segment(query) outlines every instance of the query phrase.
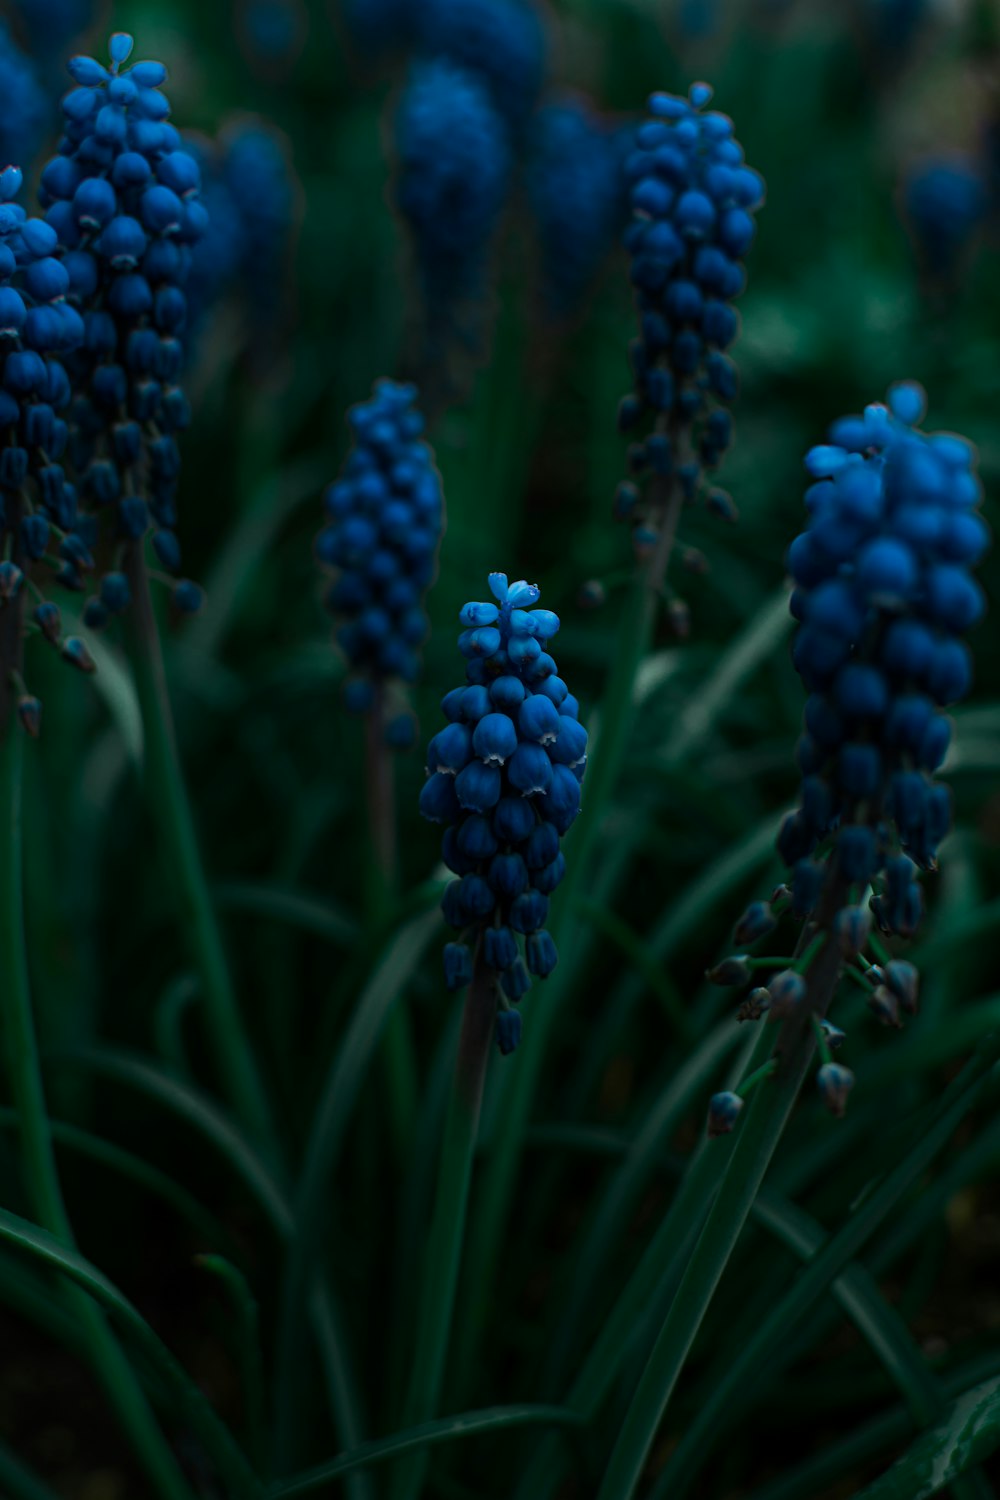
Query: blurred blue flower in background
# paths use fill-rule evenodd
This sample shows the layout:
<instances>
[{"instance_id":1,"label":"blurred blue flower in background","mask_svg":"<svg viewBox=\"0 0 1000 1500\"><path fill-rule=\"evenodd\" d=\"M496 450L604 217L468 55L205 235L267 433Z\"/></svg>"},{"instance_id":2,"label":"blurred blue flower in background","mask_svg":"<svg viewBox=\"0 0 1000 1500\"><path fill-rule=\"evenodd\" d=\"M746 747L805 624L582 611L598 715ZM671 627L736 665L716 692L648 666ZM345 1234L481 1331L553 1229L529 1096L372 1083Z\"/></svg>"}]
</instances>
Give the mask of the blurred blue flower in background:
<instances>
[{"instance_id":1,"label":"blurred blue flower in background","mask_svg":"<svg viewBox=\"0 0 1000 1500\"><path fill-rule=\"evenodd\" d=\"M63 56L70 45L79 39L85 31L95 23L101 8L96 0L12 0L12 11L18 16L30 47L41 63L57 59L61 69Z\"/></svg>"},{"instance_id":2,"label":"blurred blue flower in background","mask_svg":"<svg viewBox=\"0 0 1000 1500\"><path fill-rule=\"evenodd\" d=\"M300 56L308 31L308 15L303 0L237 0L236 15L237 31L244 55L252 68L266 78L276 81L284 78Z\"/></svg>"},{"instance_id":3,"label":"blurred blue flower in background","mask_svg":"<svg viewBox=\"0 0 1000 1500\"><path fill-rule=\"evenodd\" d=\"M495 602L471 602L461 610L459 647L467 661L466 686L453 689L441 702L448 724L430 740L420 806L423 816L446 825L443 848L444 862L458 878L448 886L442 905L447 922L461 934L444 952L448 987L459 990L471 982L477 950L499 981L497 1043L505 1053L517 1046L521 1022L510 1010L530 988L531 976L546 978L557 964L556 947L546 928L550 897L566 873L560 842L580 810L580 786L586 766L587 732L578 722L579 705L562 680L548 648L561 623L552 611L533 608L541 591L524 581L509 585L505 574L490 574L490 589Z\"/></svg>"},{"instance_id":4,"label":"blurred blue flower in background","mask_svg":"<svg viewBox=\"0 0 1000 1500\"><path fill-rule=\"evenodd\" d=\"M351 672L344 692L350 710L368 713L384 686L414 682L420 670L419 648L429 629L423 598L433 579L444 520L442 487L431 448L422 438L424 422L416 403L416 388L382 379L370 400L353 407L348 416L354 443L339 479L329 487L324 498L328 521L316 540L317 559L337 574L325 597L327 607L338 623L337 639ZM401 717L388 703L379 704L386 730Z\"/></svg>"},{"instance_id":5,"label":"blurred blue flower in background","mask_svg":"<svg viewBox=\"0 0 1000 1500\"><path fill-rule=\"evenodd\" d=\"M453 341L476 342L466 323L470 315L467 305L484 296L490 249L507 199L510 182L511 154L506 127L480 80L449 62L441 60L414 63L396 115L397 174L395 188L397 205L410 230L416 267L424 298L426 362L439 366Z\"/></svg>"},{"instance_id":6,"label":"blurred blue flower in background","mask_svg":"<svg viewBox=\"0 0 1000 1500\"><path fill-rule=\"evenodd\" d=\"M26 169L31 163L42 144L49 126L51 109L46 93L39 80L34 63L18 46L4 20L0 18L0 166L13 165Z\"/></svg>"},{"instance_id":7,"label":"blurred blue flower in background","mask_svg":"<svg viewBox=\"0 0 1000 1500\"><path fill-rule=\"evenodd\" d=\"M532 128L528 174L528 191L540 241L543 297L549 309L559 317L573 311L588 288L624 224L627 201L623 162L634 143L634 127L617 128L602 118L585 99L570 94L550 102L537 112Z\"/></svg>"},{"instance_id":8,"label":"blurred blue flower in background","mask_svg":"<svg viewBox=\"0 0 1000 1500\"><path fill-rule=\"evenodd\" d=\"M548 45L543 13L531 0L419 0L418 45L427 55L446 57L485 80L497 107L513 128L520 129L538 98L546 74Z\"/></svg>"},{"instance_id":9,"label":"blurred blue flower in background","mask_svg":"<svg viewBox=\"0 0 1000 1500\"><path fill-rule=\"evenodd\" d=\"M918 256L926 272L934 279L948 279L954 276L984 217L987 205L985 188L980 173L971 157L956 153L952 156L924 158L911 168L904 183L903 206Z\"/></svg>"}]
</instances>

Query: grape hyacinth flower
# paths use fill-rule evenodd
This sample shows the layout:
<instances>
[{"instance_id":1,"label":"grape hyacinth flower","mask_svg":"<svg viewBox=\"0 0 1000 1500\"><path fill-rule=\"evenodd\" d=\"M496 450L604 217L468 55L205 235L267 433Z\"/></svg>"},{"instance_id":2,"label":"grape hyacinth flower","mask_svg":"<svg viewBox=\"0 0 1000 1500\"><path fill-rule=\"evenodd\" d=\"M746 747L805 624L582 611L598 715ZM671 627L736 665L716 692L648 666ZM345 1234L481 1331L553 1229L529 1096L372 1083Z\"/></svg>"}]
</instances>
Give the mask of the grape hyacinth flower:
<instances>
[{"instance_id":1,"label":"grape hyacinth flower","mask_svg":"<svg viewBox=\"0 0 1000 1500\"><path fill-rule=\"evenodd\" d=\"M160 87L167 75L162 63L149 61L124 68L133 46L131 37L120 32L110 37L110 66L83 55L70 60L69 70L77 85L63 99L64 137L42 174L40 194L47 222L58 238L70 304L84 315L85 338L69 369L75 393L70 459L83 499L96 515L113 563L86 606L85 619L96 628L127 607L131 591L127 574L152 523L154 553L169 575L179 572L180 548L175 531L179 452L175 436L189 421L188 401L179 383L187 305L184 289L193 247L205 231L206 213L199 199L199 169L169 119L170 106ZM185 612L198 608L201 590L182 579L173 586L174 607Z\"/></svg>"},{"instance_id":2,"label":"grape hyacinth flower","mask_svg":"<svg viewBox=\"0 0 1000 1500\"><path fill-rule=\"evenodd\" d=\"M418 63L413 67L397 113L396 136L399 164L396 192L399 208L411 231L418 273L424 290L429 341L446 341L460 304L481 294L490 247L508 194L511 160L507 131L478 78L445 60Z\"/></svg>"},{"instance_id":3,"label":"grape hyacinth flower","mask_svg":"<svg viewBox=\"0 0 1000 1500\"><path fill-rule=\"evenodd\" d=\"M26 165L32 161L41 144L48 114L48 103L31 58L23 53L11 35L6 23L0 18L0 168L9 163Z\"/></svg>"},{"instance_id":4,"label":"grape hyacinth flower","mask_svg":"<svg viewBox=\"0 0 1000 1500\"><path fill-rule=\"evenodd\" d=\"M533 0L416 0L417 48L429 58L445 58L483 81L494 103L516 136L520 134L540 94L547 63L547 39L543 15Z\"/></svg>"},{"instance_id":5,"label":"grape hyacinth flower","mask_svg":"<svg viewBox=\"0 0 1000 1500\"><path fill-rule=\"evenodd\" d=\"M38 633L61 650L64 660L85 671L94 664L79 638L61 639L60 610L41 590L48 578L64 584L76 577L79 569L93 568L73 486L67 483L60 462L68 439L66 415L71 389L63 362L83 340L84 321L66 299L68 274L56 254L56 233L42 220L28 217L15 200L23 179L19 168L7 167L0 174L0 517L0 723L6 724L12 680L17 684L19 713L29 733L37 734L41 705L26 691L20 678L25 608L31 593L29 633Z\"/></svg>"},{"instance_id":6,"label":"grape hyacinth flower","mask_svg":"<svg viewBox=\"0 0 1000 1500\"><path fill-rule=\"evenodd\" d=\"M958 154L950 157L927 158L911 168L903 187L903 207L921 267L932 281L949 281L953 279L985 215L987 204L985 188L979 171L971 158Z\"/></svg>"},{"instance_id":7,"label":"grape hyacinth flower","mask_svg":"<svg viewBox=\"0 0 1000 1500\"><path fill-rule=\"evenodd\" d=\"M696 499L706 472L715 469L731 440L732 424L728 408L737 393L737 369L725 352L738 334L738 315L731 304L746 285L742 261L755 236L754 214L764 201L764 182L746 163L729 118L719 112L702 112L713 93L707 84L694 84L687 99L660 93L650 96L649 119L638 128L636 148L624 167L631 186L632 222L625 234L641 327L630 349L636 389L622 400L618 422L623 432L646 426L646 436L632 445L629 464L634 476L649 479L644 490L634 482L622 483L616 497L616 515L632 523L634 547L641 558L669 551L680 503ZM717 488L708 493L709 508L726 519L736 518L732 500Z\"/></svg>"},{"instance_id":8,"label":"grape hyacinth flower","mask_svg":"<svg viewBox=\"0 0 1000 1500\"><path fill-rule=\"evenodd\" d=\"M533 126L532 150L528 173L528 190L541 250L543 297L548 308L555 316L564 316L575 309L613 244L625 216L624 156L634 142L634 130L614 129L582 98L567 96L542 107Z\"/></svg>"},{"instance_id":9,"label":"grape hyacinth flower","mask_svg":"<svg viewBox=\"0 0 1000 1500\"><path fill-rule=\"evenodd\" d=\"M347 417L355 441L340 478L329 487L324 498L328 521L316 542L319 561L337 574L326 596L326 606L338 622L337 640L351 671L344 692L350 710L367 714L377 703L385 735L391 744L406 743L408 716L386 702L386 689L415 681L420 667L419 648L429 630L423 599L433 579L444 519L442 486L431 448L422 438L423 424L414 387L383 380L376 384L372 399L353 408Z\"/></svg>"},{"instance_id":10,"label":"grape hyacinth flower","mask_svg":"<svg viewBox=\"0 0 1000 1500\"><path fill-rule=\"evenodd\" d=\"M918 1007L918 975L912 963L892 956L882 938L913 936L924 906L917 870L932 870L951 821L950 792L934 778L947 754L952 728L944 711L967 694L972 680L971 655L962 637L983 613L984 597L971 572L988 545L988 531L978 512L982 492L971 445L956 435L920 431L925 402L920 386L902 382L890 389L887 402L833 424L828 443L811 449L805 463L814 480L805 497L810 522L788 550L792 613L799 622L792 657L808 693L797 760L803 776L799 808L783 822L777 847L791 874L761 919L753 907L737 928L745 940L767 933L786 910L806 924L793 967L741 957L743 969L780 968L751 1014L820 1021L844 966L865 990L870 1008L883 1025L897 1026ZM817 1082L833 1112L842 1112L852 1080L848 1069L831 1065L829 1052L842 1038L835 1028L818 1037L823 1065ZM814 967L824 961L829 972L822 993L814 983Z\"/></svg>"},{"instance_id":11,"label":"grape hyacinth flower","mask_svg":"<svg viewBox=\"0 0 1000 1500\"><path fill-rule=\"evenodd\" d=\"M304 47L308 30L308 14L303 0L240 0L237 11L237 30L243 54L252 68L270 81L282 80L292 70Z\"/></svg>"},{"instance_id":12,"label":"grape hyacinth flower","mask_svg":"<svg viewBox=\"0 0 1000 1500\"><path fill-rule=\"evenodd\" d=\"M419 802L423 816L446 825L443 847L444 862L457 878L447 888L442 905L447 922L460 934L443 952L447 985L456 990L471 984L477 963L492 975L497 1002L496 1041L502 1053L514 1051L520 1037L520 1013L513 1009L530 987L531 976L546 978L558 962L554 942L546 929L549 899L566 872L560 842L580 810L580 786L586 765L587 731L578 723L578 704L561 679L548 647L560 624L554 612L537 608L539 588L521 581L509 585L505 574L490 574L489 583L495 602L469 603L461 610L459 646L467 660L466 685L454 688L441 702L448 724L429 741L427 777Z\"/></svg>"}]
</instances>

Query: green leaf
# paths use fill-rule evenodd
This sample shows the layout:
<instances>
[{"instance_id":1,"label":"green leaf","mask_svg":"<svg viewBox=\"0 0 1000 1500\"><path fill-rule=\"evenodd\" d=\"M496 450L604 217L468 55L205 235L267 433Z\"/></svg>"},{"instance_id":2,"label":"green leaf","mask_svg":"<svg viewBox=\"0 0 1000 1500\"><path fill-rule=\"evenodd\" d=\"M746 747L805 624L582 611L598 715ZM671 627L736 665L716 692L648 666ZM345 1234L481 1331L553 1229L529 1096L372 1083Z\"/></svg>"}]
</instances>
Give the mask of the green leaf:
<instances>
[{"instance_id":1,"label":"green leaf","mask_svg":"<svg viewBox=\"0 0 1000 1500\"><path fill-rule=\"evenodd\" d=\"M994 1378L971 1389L957 1399L945 1419L916 1440L906 1455L883 1476L858 1494L857 1500L922 1500L937 1493L972 1466L988 1458L1000 1445L1000 1378Z\"/></svg>"},{"instance_id":2,"label":"green leaf","mask_svg":"<svg viewBox=\"0 0 1000 1500\"><path fill-rule=\"evenodd\" d=\"M102 1273L76 1251L68 1249L52 1236L22 1218L0 1209L0 1237L69 1279L94 1297L132 1340L160 1378L226 1480L234 1500L257 1500L263 1493L261 1485L229 1431L191 1379L138 1311Z\"/></svg>"},{"instance_id":3,"label":"green leaf","mask_svg":"<svg viewBox=\"0 0 1000 1500\"><path fill-rule=\"evenodd\" d=\"M386 1462L412 1452L461 1438L527 1425L578 1427L582 1421L580 1415L565 1407L538 1405L516 1405L483 1409L424 1423L404 1430L388 1438L366 1443L330 1462L273 1487L269 1492L270 1500L286 1500L312 1493L354 1469Z\"/></svg>"},{"instance_id":4,"label":"green leaf","mask_svg":"<svg viewBox=\"0 0 1000 1500\"><path fill-rule=\"evenodd\" d=\"M34 1474L4 1445L0 1443L0 1486L7 1500L58 1500L56 1494Z\"/></svg>"},{"instance_id":5,"label":"green leaf","mask_svg":"<svg viewBox=\"0 0 1000 1500\"><path fill-rule=\"evenodd\" d=\"M275 886L245 882L226 884L216 888L213 894L217 905L223 910L262 916L286 923L341 947L347 947L357 939L357 925L346 912L326 899Z\"/></svg>"}]
</instances>

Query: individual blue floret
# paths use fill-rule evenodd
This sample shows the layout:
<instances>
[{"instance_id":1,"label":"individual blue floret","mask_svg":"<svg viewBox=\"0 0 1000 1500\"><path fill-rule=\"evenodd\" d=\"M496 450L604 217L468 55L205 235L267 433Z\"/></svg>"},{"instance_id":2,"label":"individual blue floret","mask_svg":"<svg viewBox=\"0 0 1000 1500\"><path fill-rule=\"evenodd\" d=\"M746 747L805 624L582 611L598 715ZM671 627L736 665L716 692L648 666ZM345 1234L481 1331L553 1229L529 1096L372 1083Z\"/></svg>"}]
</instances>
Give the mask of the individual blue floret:
<instances>
[{"instance_id":1,"label":"individual blue floret","mask_svg":"<svg viewBox=\"0 0 1000 1500\"><path fill-rule=\"evenodd\" d=\"M957 154L950 157L933 157L922 160L912 167L904 183L903 208L921 265L931 279L946 280L953 278L983 219L987 208L987 196L980 172L970 157Z\"/></svg>"},{"instance_id":2,"label":"individual blue floret","mask_svg":"<svg viewBox=\"0 0 1000 1500\"><path fill-rule=\"evenodd\" d=\"M712 94L707 84L695 84L688 99L662 94L651 95L648 120L637 129L636 147L625 164L634 218L625 235L640 318L639 335L630 348L635 390L620 404L619 427L646 433L629 451L632 474L649 478L643 495L637 488L626 511L642 556L653 551L665 514L678 494L687 502L697 498L705 473L717 465L732 439L732 422L727 408L737 394L736 368L725 352L738 334L738 316L732 305L746 283L742 262L755 236L754 214L764 199L764 182L745 162L728 117L704 109ZM736 517L732 502L724 491L711 490L708 507L728 519Z\"/></svg>"},{"instance_id":3,"label":"individual blue floret","mask_svg":"<svg viewBox=\"0 0 1000 1500\"><path fill-rule=\"evenodd\" d=\"M193 247L205 232L207 214L199 198L199 169L169 120L170 104L160 89L167 72L160 62L145 61L126 68L133 38L119 32L110 38L110 65L79 55L68 66L76 85L63 99L64 133L57 152L42 171L40 194L47 223L58 248L67 306L83 317L86 338L68 368L75 394L70 466L82 502L94 515L90 547L102 532L109 547L139 543L151 526L157 559L171 572L179 567L176 496L180 457L175 435L189 423L189 408L180 380L188 304L184 289ZM100 600L89 609L93 624L103 623ZM69 556L66 568L80 574L81 559Z\"/></svg>"},{"instance_id":4,"label":"individual blue floret","mask_svg":"<svg viewBox=\"0 0 1000 1500\"><path fill-rule=\"evenodd\" d=\"M456 878L448 887L442 904L447 922L461 934L446 950L446 979L453 989L468 983L477 949L496 979L499 1007L497 1038L502 1051L511 1051L519 1035L519 1023L503 1018L530 987L531 977L546 978L557 964L556 947L546 927L550 898L566 872L560 842L580 810L580 787L586 764L587 732L578 722L578 704L559 675L548 648L560 625L552 611L536 608L540 590L524 582L509 584L505 574L489 575L494 602L466 604L460 615L459 647L466 660L466 683L446 695L441 704L447 723L428 743L426 780L419 803L423 816L445 825L443 857Z\"/></svg>"},{"instance_id":5,"label":"individual blue floret","mask_svg":"<svg viewBox=\"0 0 1000 1500\"><path fill-rule=\"evenodd\" d=\"M445 60L415 64L412 70L396 116L396 137L399 166L396 193L398 205L411 231L416 261L426 298L428 323L449 318L456 303L481 293L489 251L508 193L511 159L506 129L482 84L471 74Z\"/></svg>"},{"instance_id":6,"label":"individual blue floret","mask_svg":"<svg viewBox=\"0 0 1000 1500\"><path fill-rule=\"evenodd\" d=\"M5 21L0 18L0 168L10 163L25 167L33 161L43 141L50 114L49 104L32 59L23 53L12 36Z\"/></svg>"},{"instance_id":7,"label":"individual blue floret","mask_svg":"<svg viewBox=\"0 0 1000 1500\"><path fill-rule=\"evenodd\" d=\"M543 296L550 311L560 317L572 311L583 296L622 227L626 212L624 159L634 140L634 129L613 128L582 98L567 96L540 109L533 124L528 179L528 191L540 241Z\"/></svg>"},{"instance_id":8,"label":"individual blue floret","mask_svg":"<svg viewBox=\"0 0 1000 1500\"><path fill-rule=\"evenodd\" d=\"M951 728L942 710L964 696L971 682L971 659L962 637L982 614L985 599L971 572L988 545L988 531L978 512L981 494L972 445L950 434L926 434L918 428L924 411L924 393L911 382L892 387L887 402L833 424L829 444L812 449L805 462L814 480L806 496L810 524L789 548L788 565L794 581L792 609L799 623L792 657L809 693L798 757L804 780L800 809L785 823L778 846L796 872L824 840L835 839L834 866L847 886L874 886L873 912L882 931L911 936L923 910L916 868L932 869L951 820L949 792L933 778L947 751ZM842 940L856 947L853 918L841 916Z\"/></svg>"},{"instance_id":9,"label":"individual blue floret","mask_svg":"<svg viewBox=\"0 0 1000 1500\"><path fill-rule=\"evenodd\" d=\"M317 559L336 576L326 595L326 605L337 622L337 640L351 672L344 692L349 709L365 714L379 697L388 743L399 746L405 739L401 725L391 729L401 710L382 701L383 691L389 685L413 683L420 669L419 649L429 628L423 598L433 579L444 519L443 493L431 448L422 438L423 419L417 407L415 387L380 380L370 400L354 407L348 415L354 442L340 478L328 488L324 499L328 519L316 542Z\"/></svg>"}]
</instances>

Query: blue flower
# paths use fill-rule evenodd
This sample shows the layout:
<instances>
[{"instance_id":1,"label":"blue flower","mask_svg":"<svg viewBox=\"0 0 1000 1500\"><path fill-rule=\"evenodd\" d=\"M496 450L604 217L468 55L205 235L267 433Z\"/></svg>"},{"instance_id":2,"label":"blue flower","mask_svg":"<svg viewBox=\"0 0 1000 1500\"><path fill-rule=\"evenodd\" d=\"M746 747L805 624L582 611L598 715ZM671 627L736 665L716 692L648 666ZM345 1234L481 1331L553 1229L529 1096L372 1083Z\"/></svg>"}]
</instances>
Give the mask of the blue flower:
<instances>
[{"instance_id":1,"label":"blue flower","mask_svg":"<svg viewBox=\"0 0 1000 1500\"><path fill-rule=\"evenodd\" d=\"M23 53L13 39L5 22L0 19L0 168L9 163L25 167L31 163L41 143L48 119L49 107L45 92L38 79L32 60Z\"/></svg>"},{"instance_id":2,"label":"blue flower","mask_svg":"<svg viewBox=\"0 0 1000 1500\"><path fill-rule=\"evenodd\" d=\"M429 324L450 317L456 304L481 292L490 248L507 195L511 160L506 129L480 80L446 60L417 63L411 71L396 118L396 140L399 164L395 198L412 234L416 261L426 299Z\"/></svg>"},{"instance_id":3,"label":"blue flower","mask_svg":"<svg viewBox=\"0 0 1000 1500\"><path fill-rule=\"evenodd\" d=\"M63 465L68 441L66 414L72 392L63 361L73 357L84 336L84 321L67 300L68 272L56 255L57 236L43 220L28 217L16 200L23 176L18 168L8 167L0 173L0 499L0 630L11 635L0 654L12 666L20 664L22 617L26 580L34 597L34 621L47 641L61 647L59 607L41 597L41 585L53 580L76 589L83 574L93 570L88 519L80 510L76 489L67 479ZM38 732L38 714L24 710L21 718L32 733ZM88 670L88 663L62 648L67 660ZM46 560L53 555L58 561L54 576Z\"/></svg>"},{"instance_id":4,"label":"blue flower","mask_svg":"<svg viewBox=\"0 0 1000 1500\"><path fill-rule=\"evenodd\" d=\"M354 442L340 478L328 488L324 499L328 519L316 542L317 558L336 575L326 595L326 605L338 623L337 639L352 673L346 688L347 703L354 711L367 712L387 684L414 682L420 669L419 648L428 630L423 598L434 577L444 518L442 486L430 446L422 439L423 419L416 405L416 388L384 380L377 383L372 399L353 408L348 417ZM449 774L465 766L472 738L457 723L436 739L436 753ZM398 705L388 716L398 717Z\"/></svg>"},{"instance_id":5,"label":"blue flower","mask_svg":"<svg viewBox=\"0 0 1000 1500\"><path fill-rule=\"evenodd\" d=\"M428 57L445 57L485 82L495 104L511 126L517 131L525 122L540 93L547 62L547 39L542 13L533 0L417 0L417 45Z\"/></svg>"},{"instance_id":6,"label":"blue flower","mask_svg":"<svg viewBox=\"0 0 1000 1500\"><path fill-rule=\"evenodd\" d=\"M69 70L77 85L63 99L64 134L57 153L43 170L39 195L67 277L66 306L84 323L84 345L72 355L68 370L76 396L70 464L82 500L94 515L90 547L105 533L111 543L139 543L152 522L154 547L162 564L173 572L178 565L176 493L180 459L175 435L189 423L189 406L179 382L187 308L184 286L193 248L206 229L206 212L199 198L199 169L169 120L170 104L161 90L167 71L159 62L140 62L126 69L133 39L119 32L110 38L110 66L83 55L70 60ZM99 600L89 612L94 625L103 623Z\"/></svg>"},{"instance_id":7,"label":"blue flower","mask_svg":"<svg viewBox=\"0 0 1000 1500\"><path fill-rule=\"evenodd\" d=\"M809 524L789 549L788 565L796 586L790 604L799 623L792 657L809 693L798 757L803 776L801 806L783 827L778 846L794 873L804 913L817 905L821 883L809 855L827 839L835 839L834 867L846 885L874 888L873 911L882 930L910 937L919 921L923 904L915 870L935 867L938 845L950 827L949 792L934 780L951 738L944 708L964 696L971 682L971 661L962 636L981 616L985 600L971 573L988 544L988 532L978 513L981 495L972 447L961 438L919 430L925 402L919 386L904 382L890 389L888 403L833 424L829 444L812 449L805 463L814 480L806 494ZM865 939L855 907L847 907L837 919L841 944L856 952Z\"/></svg>"},{"instance_id":8,"label":"blue flower","mask_svg":"<svg viewBox=\"0 0 1000 1500\"><path fill-rule=\"evenodd\" d=\"M582 99L568 95L540 109L533 124L528 179L528 190L540 242L543 297L551 312L560 317L572 311L589 286L611 248L627 214L623 161L634 140L634 129L614 129Z\"/></svg>"},{"instance_id":9,"label":"blue flower","mask_svg":"<svg viewBox=\"0 0 1000 1500\"><path fill-rule=\"evenodd\" d=\"M630 450L632 472L651 476L644 496L630 490L615 512L629 518L638 550L646 556L653 547L671 498L678 492L686 501L696 498L705 472L716 467L731 439L732 425L727 406L737 395L736 367L724 352L737 335L738 319L732 303L746 284L742 261L755 236L754 214L764 200L764 182L745 162L728 116L702 110L712 95L707 85L695 84L688 99L655 93L649 100L650 119L640 126L624 171L631 186L632 222L625 234L641 327L630 351L636 388L621 404L619 422L624 431L646 424L648 435ZM710 509L732 520L735 514L731 499L720 490L709 494Z\"/></svg>"},{"instance_id":10,"label":"blue flower","mask_svg":"<svg viewBox=\"0 0 1000 1500\"><path fill-rule=\"evenodd\" d=\"M495 602L472 602L461 610L459 648L466 659L466 685L447 694L441 704L447 723L428 743L426 780L419 803L424 817L444 824L443 858L455 877L442 902L447 921L461 933L446 951L446 980L452 989L466 985L478 944L499 988L498 1043L505 1053L516 1045L520 1023L507 1019L509 1003L516 1003L530 987L531 977L546 978L558 962L555 945L546 927L550 898L566 871L559 843L580 810L580 786L586 765L587 733L578 721L578 705L560 677L547 647L560 626L553 612L536 607L540 590L524 582L509 584L505 574L491 574L489 582Z\"/></svg>"},{"instance_id":11,"label":"blue flower","mask_svg":"<svg viewBox=\"0 0 1000 1500\"><path fill-rule=\"evenodd\" d=\"M932 278L948 279L954 276L985 215L987 199L984 183L973 161L964 155L956 154L951 157L933 157L922 160L912 167L904 183L903 205L916 250L923 268Z\"/></svg>"}]
</instances>

